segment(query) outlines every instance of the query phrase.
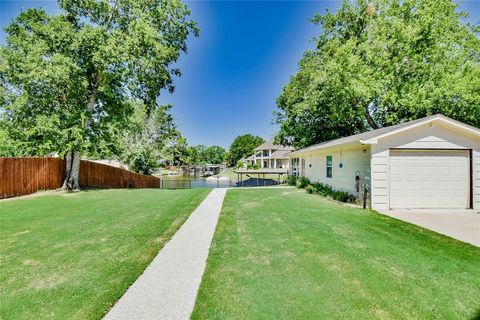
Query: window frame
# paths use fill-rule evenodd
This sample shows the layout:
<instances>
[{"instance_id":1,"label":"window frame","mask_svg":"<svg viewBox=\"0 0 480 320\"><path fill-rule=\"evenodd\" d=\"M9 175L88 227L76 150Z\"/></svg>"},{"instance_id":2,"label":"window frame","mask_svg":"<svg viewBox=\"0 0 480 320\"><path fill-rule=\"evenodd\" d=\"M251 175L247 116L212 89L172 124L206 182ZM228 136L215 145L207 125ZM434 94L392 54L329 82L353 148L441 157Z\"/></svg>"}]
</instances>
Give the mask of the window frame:
<instances>
[{"instance_id":1,"label":"window frame","mask_svg":"<svg viewBox=\"0 0 480 320\"><path fill-rule=\"evenodd\" d=\"M333 178L333 155L327 155L326 158L326 178ZM330 163L329 165L329 161L330 159ZM330 172L330 176L329 174Z\"/></svg>"}]
</instances>

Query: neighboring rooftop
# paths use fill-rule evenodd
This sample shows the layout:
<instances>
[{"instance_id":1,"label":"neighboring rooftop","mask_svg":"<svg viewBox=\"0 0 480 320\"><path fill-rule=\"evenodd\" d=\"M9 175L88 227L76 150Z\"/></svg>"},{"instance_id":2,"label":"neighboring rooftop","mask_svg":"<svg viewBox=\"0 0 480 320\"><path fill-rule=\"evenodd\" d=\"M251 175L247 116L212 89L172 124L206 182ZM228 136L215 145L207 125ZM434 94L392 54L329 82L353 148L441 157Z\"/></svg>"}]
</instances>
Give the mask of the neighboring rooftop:
<instances>
[{"instance_id":1,"label":"neighboring rooftop","mask_svg":"<svg viewBox=\"0 0 480 320\"><path fill-rule=\"evenodd\" d=\"M292 147L287 146L279 145L274 144L274 139L271 139L269 140L258 147L254 149L255 151L266 150L286 150L291 151L295 149Z\"/></svg>"},{"instance_id":2,"label":"neighboring rooftop","mask_svg":"<svg viewBox=\"0 0 480 320\"><path fill-rule=\"evenodd\" d=\"M292 153L302 152L312 150L316 150L343 144L356 143L365 143L369 140L375 139L381 136L387 135L411 126L419 125L430 122L434 120L442 120L454 124L454 125L463 127L480 135L480 129L450 118L440 114L438 114L415 120L377 129L354 135L332 140L317 144L311 145L311 146L293 151Z\"/></svg>"},{"instance_id":3,"label":"neighboring rooftop","mask_svg":"<svg viewBox=\"0 0 480 320\"><path fill-rule=\"evenodd\" d=\"M290 150L277 150L273 152L269 158L272 159L284 159L288 158L288 154L292 151Z\"/></svg>"}]
</instances>

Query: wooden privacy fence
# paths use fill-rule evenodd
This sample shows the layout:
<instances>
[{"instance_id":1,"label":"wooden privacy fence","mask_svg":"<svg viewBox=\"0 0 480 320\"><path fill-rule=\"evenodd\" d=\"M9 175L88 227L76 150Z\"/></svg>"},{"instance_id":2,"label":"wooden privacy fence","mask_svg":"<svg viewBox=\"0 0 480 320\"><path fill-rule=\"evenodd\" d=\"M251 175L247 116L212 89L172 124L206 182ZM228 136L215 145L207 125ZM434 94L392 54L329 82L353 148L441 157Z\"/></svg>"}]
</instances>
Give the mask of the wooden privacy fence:
<instances>
[{"instance_id":1,"label":"wooden privacy fence","mask_svg":"<svg viewBox=\"0 0 480 320\"><path fill-rule=\"evenodd\" d=\"M46 190L57 189L61 187L65 176L65 160L57 158L0 158L0 199L30 194L42 190ZM86 188L160 188L160 179L156 177L139 174L119 168L84 160L82 160L80 166L80 186Z\"/></svg>"},{"instance_id":2,"label":"wooden privacy fence","mask_svg":"<svg viewBox=\"0 0 480 320\"><path fill-rule=\"evenodd\" d=\"M127 170L89 161L81 161L80 168L80 187L105 188L124 188L128 187L135 188L160 188L160 179L156 177L135 173Z\"/></svg>"},{"instance_id":3,"label":"wooden privacy fence","mask_svg":"<svg viewBox=\"0 0 480 320\"><path fill-rule=\"evenodd\" d=\"M61 187L65 173L65 160L57 158L0 158L0 198L5 198L29 194L42 190L56 189Z\"/></svg>"}]
</instances>

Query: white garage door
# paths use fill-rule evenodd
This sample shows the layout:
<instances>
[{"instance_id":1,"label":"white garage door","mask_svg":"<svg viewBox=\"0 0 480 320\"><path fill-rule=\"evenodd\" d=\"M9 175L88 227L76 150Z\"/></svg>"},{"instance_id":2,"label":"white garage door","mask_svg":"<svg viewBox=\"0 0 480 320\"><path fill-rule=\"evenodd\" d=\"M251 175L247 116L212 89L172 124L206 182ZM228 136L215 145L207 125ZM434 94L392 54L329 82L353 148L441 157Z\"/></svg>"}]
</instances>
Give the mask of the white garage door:
<instances>
[{"instance_id":1,"label":"white garage door","mask_svg":"<svg viewBox=\"0 0 480 320\"><path fill-rule=\"evenodd\" d=\"M466 150L438 150L434 151L426 150L390 150L390 208L468 208L469 204L470 174L470 167L469 152Z\"/></svg>"}]
</instances>

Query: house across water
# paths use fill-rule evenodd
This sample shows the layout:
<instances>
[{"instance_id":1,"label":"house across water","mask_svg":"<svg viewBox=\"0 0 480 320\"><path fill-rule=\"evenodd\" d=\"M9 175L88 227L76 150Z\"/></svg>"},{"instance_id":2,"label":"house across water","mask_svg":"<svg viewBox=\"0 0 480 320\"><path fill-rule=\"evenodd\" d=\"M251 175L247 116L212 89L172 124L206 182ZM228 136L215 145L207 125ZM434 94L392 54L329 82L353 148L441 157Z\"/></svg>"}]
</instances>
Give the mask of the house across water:
<instances>
[{"instance_id":1,"label":"house across water","mask_svg":"<svg viewBox=\"0 0 480 320\"><path fill-rule=\"evenodd\" d=\"M246 159L245 158L247 164L257 164L263 169L288 169L290 161L288 155L295 148L281 145L275 145L273 138L258 147L254 151L255 153Z\"/></svg>"}]
</instances>

